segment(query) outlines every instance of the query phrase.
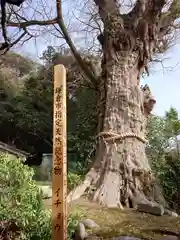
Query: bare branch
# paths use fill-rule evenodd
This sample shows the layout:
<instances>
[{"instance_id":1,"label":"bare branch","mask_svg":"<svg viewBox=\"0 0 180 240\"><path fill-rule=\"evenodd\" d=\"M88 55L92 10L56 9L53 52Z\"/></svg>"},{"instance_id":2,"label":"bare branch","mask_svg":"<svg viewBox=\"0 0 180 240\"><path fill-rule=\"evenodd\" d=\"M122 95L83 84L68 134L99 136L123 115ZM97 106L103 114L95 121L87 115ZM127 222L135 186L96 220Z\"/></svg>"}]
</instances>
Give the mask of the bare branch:
<instances>
[{"instance_id":1,"label":"bare branch","mask_svg":"<svg viewBox=\"0 0 180 240\"><path fill-rule=\"evenodd\" d=\"M144 13L146 5L145 4L145 0L137 0L133 8L127 15L131 18L138 18Z\"/></svg>"},{"instance_id":2,"label":"bare branch","mask_svg":"<svg viewBox=\"0 0 180 240\"><path fill-rule=\"evenodd\" d=\"M72 41L71 37L69 35L66 27L63 20L62 13L61 0L58 0L56 1L57 5L57 22L62 32L64 37L72 52L78 63L83 71L83 72L85 76L89 82L90 83L92 83L93 87L97 89L97 79L89 69L76 49L76 48L73 42Z\"/></svg>"},{"instance_id":3,"label":"bare branch","mask_svg":"<svg viewBox=\"0 0 180 240\"><path fill-rule=\"evenodd\" d=\"M5 50L4 51L4 52L1 53L1 52L0 53L0 54L4 54L11 48L19 42L21 41L19 40L23 40L22 39L27 33L25 30L19 37L7 46L4 44L3 43L0 47L0 52L1 51Z\"/></svg>"},{"instance_id":4,"label":"bare branch","mask_svg":"<svg viewBox=\"0 0 180 240\"><path fill-rule=\"evenodd\" d=\"M34 26L36 25L43 26L52 25L57 23L57 19L55 17L54 19L42 21L34 20L27 21L21 22L12 22L10 20L7 24L7 26L22 28L26 28L30 26Z\"/></svg>"},{"instance_id":5,"label":"bare branch","mask_svg":"<svg viewBox=\"0 0 180 240\"><path fill-rule=\"evenodd\" d=\"M127 15L127 16L132 18L137 19L140 17L144 17L150 24L155 24L157 20L157 17L159 17L164 6L165 6L166 2L166 0L137 0L135 5L133 9Z\"/></svg>"},{"instance_id":6,"label":"bare branch","mask_svg":"<svg viewBox=\"0 0 180 240\"><path fill-rule=\"evenodd\" d=\"M119 22L123 19L121 27L118 26L113 33L113 35L117 28L118 35L122 25L123 31L129 31L133 27L135 30L134 19L140 19L145 18L145 20L149 21L149 30L152 25L157 26L157 20L161 19L157 33L160 32L159 36L155 35L157 29L153 32L151 38L154 35L159 47L157 53L166 50L169 45L170 41L167 41L165 37L172 33L173 29L178 28L179 24L174 25L174 21L179 15L175 12L178 0L170 0L174 2L170 6L168 11L163 12L163 8L166 8L165 0L137 0L133 7L134 0L131 3L131 11L126 14L121 14L118 4L118 0L93 0L93 6L95 6L95 12L94 9L90 12L91 16L88 22L84 22L80 14L80 21L86 27L82 30L88 34L84 37L90 42L91 46L99 43L94 40L99 32L106 35L107 29L111 34L112 24L110 26L111 20ZM45 5L44 0L38 0L38 7L32 6L32 12L30 17L29 12L30 4L21 8L21 12L13 12L13 16L8 20L8 26L25 30L27 35L31 37L37 37L38 27L33 26L41 26L40 33L51 31L50 35L53 35L52 31L56 32L54 34L58 39L63 38L69 46L78 63L89 86L97 89L98 77L85 62L82 54L80 55L72 39L69 27L64 21L65 17L62 12L62 5L61 0L57 0L52 3L57 6L55 7ZM124 7L127 4L123 1L121 1ZM166 19L166 23L162 22L162 19ZM77 14L74 15L73 19L77 18ZM86 6L88 13L90 8ZM88 43L84 42L87 48ZM82 10L82 5L80 4L81 12ZM132 18L127 18L130 16L135 16ZM88 1L81 0L83 3ZM93 55L95 52L93 48ZM83 14L84 12L84 6L83 8ZM45 27L47 26L53 26L51 27Z\"/></svg>"},{"instance_id":7,"label":"bare branch","mask_svg":"<svg viewBox=\"0 0 180 240\"><path fill-rule=\"evenodd\" d=\"M17 13L14 15L20 19L24 21L13 22L15 21L8 21L7 26L16 27L23 29L27 32L27 28L31 26L37 26L35 25L42 26L53 25L58 32L61 33L66 41L80 66L87 80L91 86L92 86L97 89L97 76L94 76L94 75L89 69L84 62L82 58L76 49L76 48L71 38L68 33L66 26L63 20L62 13L62 11L61 0L57 0L56 2L57 12L57 18L55 18L47 20L29 20L24 17L22 17ZM59 24L58 25L61 30L61 32L55 25L55 24Z\"/></svg>"}]
</instances>

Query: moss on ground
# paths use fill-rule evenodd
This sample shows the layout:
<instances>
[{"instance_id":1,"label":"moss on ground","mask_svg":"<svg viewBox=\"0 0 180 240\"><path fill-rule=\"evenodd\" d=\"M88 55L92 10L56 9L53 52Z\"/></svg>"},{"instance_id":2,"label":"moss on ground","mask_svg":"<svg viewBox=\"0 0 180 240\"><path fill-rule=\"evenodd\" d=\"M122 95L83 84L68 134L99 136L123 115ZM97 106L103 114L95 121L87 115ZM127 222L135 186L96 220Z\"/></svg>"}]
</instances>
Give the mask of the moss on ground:
<instances>
[{"instance_id":1,"label":"moss on ground","mask_svg":"<svg viewBox=\"0 0 180 240\"><path fill-rule=\"evenodd\" d=\"M151 239L153 240L166 235L159 234L154 232L153 229L167 230L172 231L177 233L180 228L180 217L176 218L177 217L165 216L155 216L148 214L140 213L135 210L129 210L109 209L89 202L84 200L78 200L69 206L69 212L74 213L80 212L84 217L82 218L90 218L100 225L100 229L93 232L98 236L104 237L102 239L107 239L111 237L122 236L133 236L138 237L144 239Z\"/></svg>"},{"instance_id":2,"label":"moss on ground","mask_svg":"<svg viewBox=\"0 0 180 240\"><path fill-rule=\"evenodd\" d=\"M171 231L177 233L180 231L180 217L162 216L155 216L148 214L138 212L135 210L128 209L130 210L110 209L106 208L94 203L92 203L84 199L80 199L70 204L68 208L70 213L77 214L84 219L89 218L95 221L100 227L100 229L92 232L91 233L95 234L103 239L107 239L111 237L124 236L132 236L150 240L156 240L165 235L153 231L154 229L159 230L166 230ZM49 209L51 206L51 199L47 199L49 200L45 200L45 204Z\"/></svg>"}]
</instances>

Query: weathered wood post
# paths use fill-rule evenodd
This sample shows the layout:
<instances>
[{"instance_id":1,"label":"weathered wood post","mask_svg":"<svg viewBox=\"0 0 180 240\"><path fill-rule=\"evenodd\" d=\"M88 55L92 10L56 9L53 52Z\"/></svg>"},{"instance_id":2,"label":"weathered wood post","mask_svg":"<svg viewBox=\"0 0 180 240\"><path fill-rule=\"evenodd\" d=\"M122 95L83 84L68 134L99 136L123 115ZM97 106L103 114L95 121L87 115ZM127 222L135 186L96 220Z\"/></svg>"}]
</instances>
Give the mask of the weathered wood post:
<instances>
[{"instance_id":1,"label":"weathered wood post","mask_svg":"<svg viewBox=\"0 0 180 240\"><path fill-rule=\"evenodd\" d=\"M53 162L52 185L52 240L67 240L67 180L67 154L66 156L67 148L67 144L66 121L66 68L62 65L56 65L54 68L54 103L53 110L54 108L53 119Z\"/></svg>"}]
</instances>

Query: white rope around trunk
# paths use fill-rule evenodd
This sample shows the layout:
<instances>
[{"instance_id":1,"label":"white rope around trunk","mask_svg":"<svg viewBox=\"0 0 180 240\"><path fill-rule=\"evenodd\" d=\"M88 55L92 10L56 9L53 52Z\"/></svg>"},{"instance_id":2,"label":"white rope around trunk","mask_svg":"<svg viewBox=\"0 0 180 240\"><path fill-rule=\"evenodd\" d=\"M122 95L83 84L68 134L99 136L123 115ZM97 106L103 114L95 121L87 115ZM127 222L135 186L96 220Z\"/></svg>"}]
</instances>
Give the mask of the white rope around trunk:
<instances>
[{"instance_id":1,"label":"white rope around trunk","mask_svg":"<svg viewBox=\"0 0 180 240\"><path fill-rule=\"evenodd\" d=\"M117 140L121 140L129 137L138 139L139 140L144 143L146 143L149 141L144 138L134 133L116 134L118 133L110 132L100 132L96 137L96 138L103 137L106 141Z\"/></svg>"}]
</instances>

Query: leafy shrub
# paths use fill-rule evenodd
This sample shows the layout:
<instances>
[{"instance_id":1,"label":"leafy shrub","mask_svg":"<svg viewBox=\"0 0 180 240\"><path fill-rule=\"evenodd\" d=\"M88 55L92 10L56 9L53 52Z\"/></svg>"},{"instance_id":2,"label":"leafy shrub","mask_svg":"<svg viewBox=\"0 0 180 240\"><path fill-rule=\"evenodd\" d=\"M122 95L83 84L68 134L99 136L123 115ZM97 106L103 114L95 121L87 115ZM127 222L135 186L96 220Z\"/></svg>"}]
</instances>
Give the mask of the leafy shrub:
<instances>
[{"instance_id":1,"label":"leafy shrub","mask_svg":"<svg viewBox=\"0 0 180 240\"><path fill-rule=\"evenodd\" d=\"M0 213L0 220L9 220L13 219L18 227L22 229L20 233L20 239L28 240L32 239L33 240L51 240L51 213L45 209L42 197L42 193L36 183L32 178L34 173L33 169L32 169L27 166L23 165L22 160L8 155L2 154L4 155L0 155Z\"/></svg>"},{"instance_id":2,"label":"leafy shrub","mask_svg":"<svg viewBox=\"0 0 180 240\"><path fill-rule=\"evenodd\" d=\"M170 207L179 212L180 206L179 198L180 198L179 188L180 184L180 159L179 157L174 155L175 156L166 156L165 158L165 162L166 163L162 164L161 170L160 168L158 172L158 177L161 183L163 190L164 196L167 201L168 202Z\"/></svg>"},{"instance_id":3,"label":"leafy shrub","mask_svg":"<svg viewBox=\"0 0 180 240\"><path fill-rule=\"evenodd\" d=\"M68 218L68 240L69 240L73 239L73 235L78 224L80 220L80 218L81 220L84 214L81 212L73 212L75 213L71 213Z\"/></svg>"},{"instance_id":4,"label":"leafy shrub","mask_svg":"<svg viewBox=\"0 0 180 240\"><path fill-rule=\"evenodd\" d=\"M80 175L75 173L69 172L68 175L68 190L72 190L73 189L80 184L82 180L82 176Z\"/></svg>"},{"instance_id":5,"label":"leafy shrub","mask_svg":"<svg viewBox=\"0 0 180 240\"><path fill-rule=\"evenodd\" d=\"M149 143L146 148L146 151L152 167L152 169L160 183L163 191L164 196L169 206L177 211L180 209L180 204L179 200L180 196L179 190L180 182L180 152L178 136L180 133L180 120L178 117L178 113L175 108L171 108L167 113L166 111L165 117L159 117L155 116L150 119L148 126L148 137Z\"/></svg>"}]
</instances>

